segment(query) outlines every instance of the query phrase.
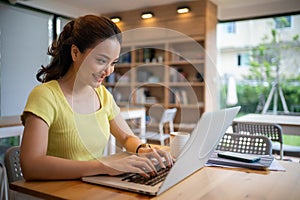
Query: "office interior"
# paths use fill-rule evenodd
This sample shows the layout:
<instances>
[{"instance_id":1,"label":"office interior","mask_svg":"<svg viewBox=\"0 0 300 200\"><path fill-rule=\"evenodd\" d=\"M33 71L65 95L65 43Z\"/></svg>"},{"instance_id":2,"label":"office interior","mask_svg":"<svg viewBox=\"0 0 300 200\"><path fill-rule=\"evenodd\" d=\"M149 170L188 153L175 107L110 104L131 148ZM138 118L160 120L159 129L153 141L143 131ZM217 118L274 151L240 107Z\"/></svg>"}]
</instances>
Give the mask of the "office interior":
<instances>
[{"instance_id":1,"label":"office interior","mask_svg":"<svg viewBox=\"0 0 300 200\"><path fill-rule=\"evenodd\" d=\"M125 33L125 40L122 48L121 61L117 66L114 74L103 83L113 94L117 103L124 111L124 118L128 119L129 124L138 135L144 125L151 131L157 129L157 121L151 124L151 112L154 120L160 115L163 109L176 107L177 111L174 121L174 127L176 131L192 132L195 124L204 112L214 111L222 108L220 101L220 80L217 74L216 64L218 60L217 35L217 24L239 20L258 19L267 17L300 14L300 2L296 0L254 0L250 1L230 0L154 0L150 1L122 0L98 1L92 0L53 0L49 1L31 0L0 0L0 120L1 127L0 137L5 131L12 133L12 137L0 138L0 160L3 160L4 153L9 146L16 146L20 144L23 127L19 122L19 117L24 107L29 93L38 83L35 76L40 66L49 63L50 59L47 55L47 50L53 39L58 36L62 28L70 19L87 14L105 15L116 20L120 20L117 24ZM250 197L254 199L279 199L286 198L297 199L299 182L299 157L293 157L283 156L287 162L282 161L285 171L258 171L247 169L223 169L206 167L185 180L184 184L179 184L156 199L201 199L238 199ZM88 197L92 199L97 197L136 199L150 199L150 197L103 187L99 188L92 184L82 186L80 181L74 180L67 182L62 181L56 182L34 182L29 186L20 182L19 192L29 190L31 195L43 198L56 198L67 199ZM137 119L132 120L126 110L132 109ZM151 19L141 19L142 14L152 15ZM179 8L183 10L189 9L187 13L178 13ZM297 126L292 126L292 131L300 127L299 120ZM115 149L107 149L108 153L115 153ZM14 188L19 188L17 183Z\"/></svg>"},{"instance_id":2,"label":"office interior","mask_svg":"<svg viewBox=\"0 0 300 200\"><path fill-rule=\"evenodd\" d=\"M137 107L146 107L147 115L153 104L158 104L163 108L178 108L178 113L175 118L175 126L176 130L192 131L194 125L203 112L220 109L220 98L216 65L217 60L216 33L216 27L219 22L260 18L269 16L299 13L300 9L299 1L293 0L286 1L282 0L273 1L269 0L261 1L254 1L246 3L239 1L211 0L199 0L187 1L173 0L160 2L156 1L149 3L144 2L136 8L133 3L132 8L124 1L110 1L109 5L103 6L106 10L97 10L95 5L84 7L90 2L84 2L58 1L45 2L41 1L1 0L0 5L0 26L1 40L0 44L1 86L1 103L0 116L11 116L20 115L25 105L28 94L35 85L39 84L35 79L35 75L40 66L49 63L49 57L45 54L53 38L57 37L63 25L71 19L88 13L107 16L112 18L119 17L120 22L116 22L121 29L125 31L125 37L123 55L124 63L120 63L120 68L116 70L116 75L122 78L107 79L106 86L114 92L117 103L122 107L130 106ZM187 66L177 54L183 53L193 66ZM201 49L197 54L190 50L190 43L195 43L196 47ZM154 16L150 19L142 19L140 15L147 12ZM188 8L190 12L181 14L176 12L178 8ZM151 64L160 65L155 72L147 69ZM138 70L134 70L131 62L142 65ZM149 87L140 87L136 82L140 83L145 82L149 83ZM145 48L148 52L131 51L141 47ZM135 57L128 61L128 53ZM109 2L98 2L99 7ZM164 69L164 64L169 64L168 70ZM168 48L168 54L162 51ZM155 53L152 49L158 49ZM179 80L183 76L184 81ZM150 57L145 58L145 54Z\"/></svg>"}]
</instances>

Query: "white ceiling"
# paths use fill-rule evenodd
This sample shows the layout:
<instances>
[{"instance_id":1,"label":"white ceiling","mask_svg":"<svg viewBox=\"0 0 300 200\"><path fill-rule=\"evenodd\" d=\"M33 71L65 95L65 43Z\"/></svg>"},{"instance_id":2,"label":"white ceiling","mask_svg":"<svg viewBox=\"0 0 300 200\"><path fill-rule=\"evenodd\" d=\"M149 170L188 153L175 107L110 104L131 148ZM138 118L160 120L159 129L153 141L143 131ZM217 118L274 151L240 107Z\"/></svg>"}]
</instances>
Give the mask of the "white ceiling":
<instances>
[{"instance_id":1,"label":"white ceiling","mask_svg":"<svg viewBox=\"0 0 300 200\"><path fill-rule=\"evenodd\" d=\"M179 2L191 1L189 0L10 0L11 2L15 2L40 9L71 17L75 17L89 13L96 14L101 14L118 12L132 10L147 7L149 7ZM218 5L218 20L226 20L244 18L248 18L276 14L295 12L300 12L300 0L210 0Z\"/></svg>"}]
</instances>

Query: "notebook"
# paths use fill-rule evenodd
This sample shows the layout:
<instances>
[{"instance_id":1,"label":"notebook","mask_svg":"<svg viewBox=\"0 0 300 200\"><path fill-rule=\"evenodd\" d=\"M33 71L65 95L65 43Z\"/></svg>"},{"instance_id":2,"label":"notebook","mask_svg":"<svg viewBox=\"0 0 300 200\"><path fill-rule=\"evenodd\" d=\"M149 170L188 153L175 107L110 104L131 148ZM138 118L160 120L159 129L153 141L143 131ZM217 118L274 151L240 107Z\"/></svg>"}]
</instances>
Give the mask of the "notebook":
<instances>
[{"instance_id":1,"label":"notebook","mask_svg":"<svg viewBox=\"0 0 300 200\"><path fill-rule=\"evenodd\" d=\"M219 166L228 166L245 168L261 170L267 170L271 165L274 159L275 158L271 155L262 155L258 156L261 158L256 162L251 162L251 163L234 160L225 158L222 158L217 155L218 151L215 151L211 156L208 161L208 166L211 164Z\"/></svg>"},{"instance_id":2,"label":"notebook","mask_svg":"<svg viewBox=\"0 0 300 200\"><path fill-rule=\"evenodd\" d=\"M166 175L163 181L153 184L148 185L134 182L128 182L128 173L121 176L98 175L94 176L83 177L81 181L120 189L154 196L161 194L203 167L210 157L220 140L240 109L239 105L238 107L234 107L216 111L203 113L202 117L200 118L184 148L174 164L168 172L164 172Z\"/></svg>"}]
</instances>

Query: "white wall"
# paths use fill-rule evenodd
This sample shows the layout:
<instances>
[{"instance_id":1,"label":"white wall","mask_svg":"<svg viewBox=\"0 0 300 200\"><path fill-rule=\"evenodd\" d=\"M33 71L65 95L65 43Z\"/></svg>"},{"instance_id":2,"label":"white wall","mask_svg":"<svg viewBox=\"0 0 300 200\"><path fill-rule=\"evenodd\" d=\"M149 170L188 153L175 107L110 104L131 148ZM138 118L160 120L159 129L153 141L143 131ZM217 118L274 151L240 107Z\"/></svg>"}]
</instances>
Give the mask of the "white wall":
<instances>
[{"instance_id":1,"label":"white wall","mask_svg":"<svg viewBox=\"0 0 300 200\"><path fill-rule=\"evenodd\" d=\"M38 84L38 83L35 77L37 71L43 63L43 65L48 64L48 56L46 55L48 46L48 20L51 15L48 15L10 6L2 3L0 3L0 60L1 86L0 84L1 92L1 108L0 112L1 116L18 115L22 113L29 93L34 86Z\"/></svg>"}]
</instances>

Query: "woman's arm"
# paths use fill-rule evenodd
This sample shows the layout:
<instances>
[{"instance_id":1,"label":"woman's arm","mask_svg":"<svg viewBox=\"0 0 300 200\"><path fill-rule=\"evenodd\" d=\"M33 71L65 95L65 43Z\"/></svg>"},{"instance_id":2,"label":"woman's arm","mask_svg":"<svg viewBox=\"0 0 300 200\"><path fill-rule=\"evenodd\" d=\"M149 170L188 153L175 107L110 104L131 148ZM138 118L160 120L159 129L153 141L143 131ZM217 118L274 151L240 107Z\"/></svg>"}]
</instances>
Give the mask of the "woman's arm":
<instances>
[{"instance_id":1,"label":"woman's arm","mask_svg":"<svg viewBox=\"0 0 300 200\"><path fill-rule=\"evenodd\" d=\"M140 169L145 169L149 171L153 171L153 168L151 164L147 159L138 157L137 156L124 158L121 160L115 160L104 163L98 160L86 161L77 161L65 159L47 155L48 134L49 128L47 124L40 118L32 114L28 114L25 123L25 127L21 147L21 152L20 157L22 170L25 180L50 180L75 179L90 175L103 174L117 175L126 172L135 172L147 175Z\"/></svg>"},{"instance_id":2,"label":"woman's arm","mask_svg":"<svg viewBox=\"0 0 300 200\"><path fill-rule=\"evenodd\" d=\"M110 125L111 133L115 136L117 141L120 142L121 145L125 147L127 151L134 153L136 153L136 151L139 145L143 143L142 142L137 136L136 137L130 128L127 123L123 118L121 114L118 114L114 119L110 121ZM159 162L162 167L165 167L162 157L164 157L167 165L171 166L173 163L172 159L169 153L161 150L157 148L151 148L147 146L144 147L139 149L138 154L138 155L142 155L149 158L154 158Z\"/></svg>"},{"instance_id":3,"label":"woman's arm","mask_svg":"<svg viewBox=\"0 0 300 200\"><path fill-rule=\"evenodd\" d=\"M24 132L22 140L20 157L23 175L24 175L25 179L70 179L79 178L86 175L90 175L106 171L105 166L101 163L97 161L92 161L86 162L69 160L51 156L46 156L47 149L48 137L48 133L49 127L43 120L32 114L28 114L27 119L26 117Z\"/></svg>"}]
</instances>

